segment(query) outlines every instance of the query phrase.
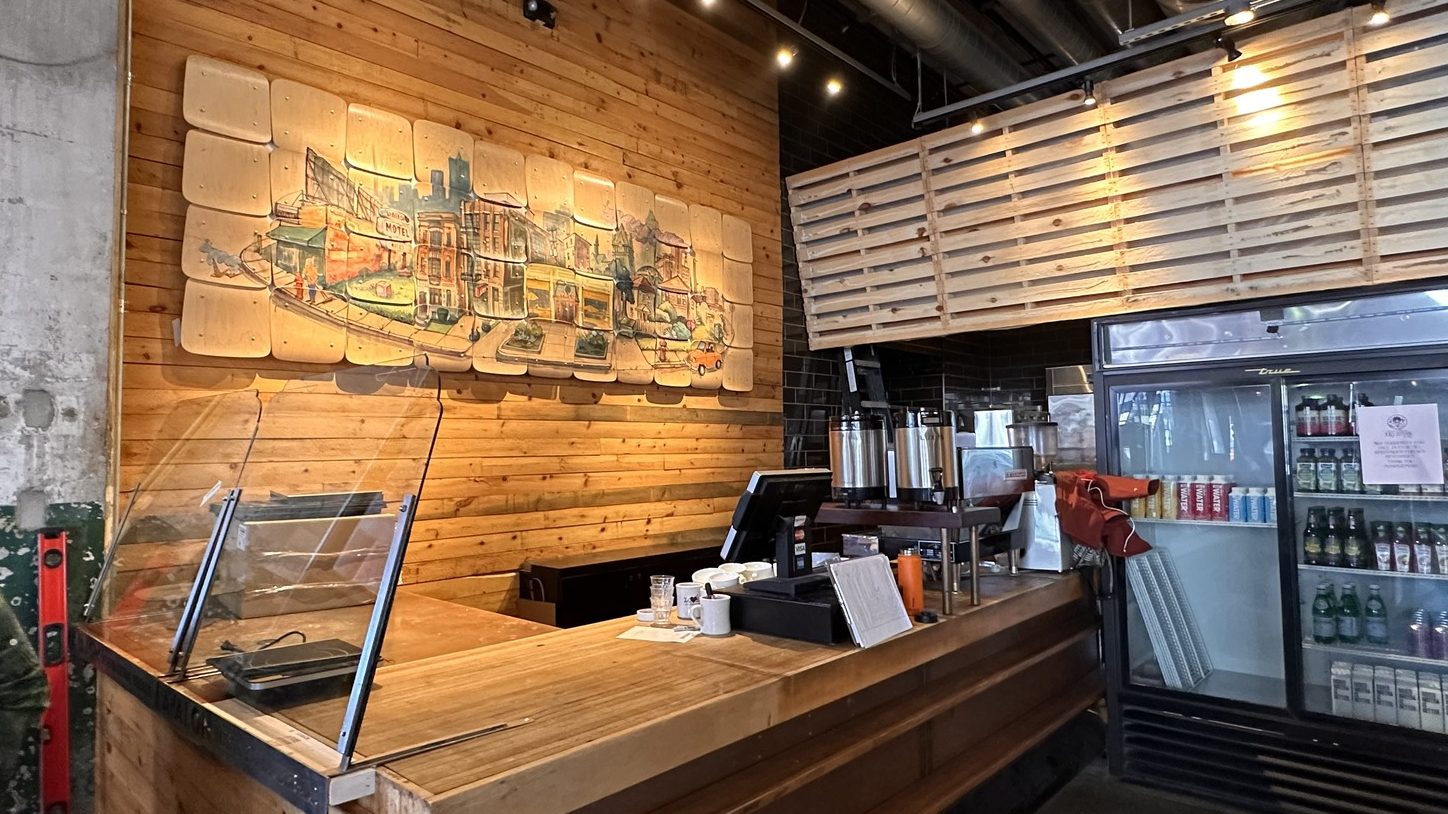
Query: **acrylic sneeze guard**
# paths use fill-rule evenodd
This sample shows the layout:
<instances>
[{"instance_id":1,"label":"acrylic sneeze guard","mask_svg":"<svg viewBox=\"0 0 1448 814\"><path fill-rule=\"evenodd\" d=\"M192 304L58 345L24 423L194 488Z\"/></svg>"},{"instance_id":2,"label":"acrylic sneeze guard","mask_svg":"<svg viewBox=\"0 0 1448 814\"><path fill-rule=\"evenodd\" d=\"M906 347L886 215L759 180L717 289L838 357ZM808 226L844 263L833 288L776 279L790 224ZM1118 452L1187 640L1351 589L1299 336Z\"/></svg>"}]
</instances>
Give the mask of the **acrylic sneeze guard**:
<instances>
[{"instance_id":1,"label":"acrylic sneeze guard","mask_svg":"<svg viewBox=\"0 0 1448 814\"><path fill-rule=\"evenodd\" d=\"M235 697L339 750L342 769L350 764L377 668L430 652L396 653L385 646L385 635L417 502L443 413L436 371L407 365L360 367L286 382L275 393L256 388L178 404L161 422L151 460L130 496L88 610L87 630L93 637L134 657L155 675L203 688L205 698L224 697L237 689L217 672L228 656L310 643L325 651L360 653L358 667L306 692L252 694L241 688Z\"/></svg>"}]
</instances>

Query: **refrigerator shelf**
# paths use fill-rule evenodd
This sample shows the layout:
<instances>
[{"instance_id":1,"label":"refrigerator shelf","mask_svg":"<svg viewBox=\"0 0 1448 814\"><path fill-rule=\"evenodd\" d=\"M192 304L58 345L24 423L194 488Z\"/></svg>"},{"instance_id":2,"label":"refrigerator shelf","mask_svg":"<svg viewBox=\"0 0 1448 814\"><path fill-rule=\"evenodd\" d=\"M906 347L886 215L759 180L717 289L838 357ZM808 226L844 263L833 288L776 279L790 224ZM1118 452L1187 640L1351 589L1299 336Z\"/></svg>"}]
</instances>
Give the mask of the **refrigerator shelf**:
<instances>
[{"instance_id":1,"label":"refrigerator shelf","mask_svg":"<svg viewBox=\"0 0 1448 814\"><path fill-rule=\"evenodd\" d=\"M1393 571L1382 571L1374 569L1347 568L1318 565L1298 564L1299 570L1318 572L1342 576L1361 576L1365 581L1369 581L1380 578L1429 580L1448 581L1448 574L1427 574Z\"/></svg>"},{"instance_id":2,"label":"refrigerator shelf","mask_svg":"<svg viewBox=\"0 0 1448 814\"><path fill-rule=\"evenodd\" d=\"M1233 528L1277 529L1276 523L1256 523L1221 521L1168 519L1136 517L1132 519L1138 523L1144 523L1166 525L1182 525Z\"/></svg>"},{"instance_id":3,"label":"refrigerator shelf","mask_svg":"<svg viewBox=\"0 0 1448 814\"><path fill-rule=\"evenodd\" d=\"M1297 499L1367 501L1419 502L1427 503L1448 503L1448 495L1388 495L1330 492L1294 492L1293 497Z\"/></svg>"},{"instance_id":4,"label":"refrigerator shelf","mask_svg":"<svg viewBox=\"0 0 1448 814\"><path fill-rule=\"evenodd\" d=\"M1412 656L1389 649L1367 645L1359 645L1321 644L1310 639L1303 639L1302 649L1308 651L1316 651L1361 657L1371 657L1406 664L1415 664L1441 670L1448 669L1448 660Z\"/></svg>"},{"instance_id":5,"label":"refrigerator shelf","mask_svg":"<svg viewBox=\"0 0 1448 814\"><path fill-rule=\"evenodd\" d=\"M1341 443L1357 443L1359 440L1359 436L1353 435L1331 436L1297 436L1295 435L1290 438L1294 444L1313 445L1321 445Z\"/></svg>"}]
</instances>

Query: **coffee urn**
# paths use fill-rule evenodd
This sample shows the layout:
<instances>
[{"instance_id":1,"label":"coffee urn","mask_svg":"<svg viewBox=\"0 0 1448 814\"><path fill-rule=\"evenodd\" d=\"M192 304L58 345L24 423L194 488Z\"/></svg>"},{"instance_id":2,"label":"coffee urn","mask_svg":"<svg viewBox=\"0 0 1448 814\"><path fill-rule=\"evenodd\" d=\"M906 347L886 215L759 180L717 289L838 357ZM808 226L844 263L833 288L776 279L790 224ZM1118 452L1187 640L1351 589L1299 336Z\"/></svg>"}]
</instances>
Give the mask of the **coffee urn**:
<instances>
[{"instance_id":1,"label":"coffee urn","mask_svg":"<svg viewBox=\"0 0 1448 814\"><path fill-rule=\"evenodd\" d=\"M884 501L887 487L886 470L886 432L882 417L855 412L830 418L828 431L832 495L835 500L854 506L865 501Z\"/></svg>"},{"instance_id":2,"label":"coffee urn","mask_svg":"<svg viewBox=\"0 0 1448 814\"><path fill-rule=\"evenodd\" d=\"M959 496L959 463L955 448L955 417L953 411L929 409L907 408L897 416L895 435L895 467L897 494L900 499L918 504L945 504Z\"/></svg>"}]
</instances>

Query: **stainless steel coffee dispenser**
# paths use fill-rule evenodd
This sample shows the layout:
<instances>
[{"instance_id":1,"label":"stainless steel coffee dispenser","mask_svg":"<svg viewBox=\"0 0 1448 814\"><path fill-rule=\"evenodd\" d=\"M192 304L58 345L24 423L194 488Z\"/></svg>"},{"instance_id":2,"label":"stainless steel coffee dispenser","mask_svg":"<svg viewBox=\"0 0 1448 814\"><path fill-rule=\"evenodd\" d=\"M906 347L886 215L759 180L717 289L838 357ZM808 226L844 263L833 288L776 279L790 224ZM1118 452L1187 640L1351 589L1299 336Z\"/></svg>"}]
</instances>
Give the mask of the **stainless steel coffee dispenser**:
<instances>
[{"instance_id":1,"label":"stainless steel coffee dispenser","mask_svg":"<svg viewBox=\"0 0 1448 814\"><path fill-rule=\"evenodd\" d=\"M886 470L886 433L883 418L876 415L866 415L857 412L830 418L828 431L832 495L834 499L852 506L864 501L883 501L886 496L887 483Z\"/></svg>"},{"instance_id":2,"label":"stainless steel coffee dispenser","mask_svg":"<svg viewBox=\"0 0 1448 814\"><path fill-rule=\"evenodd\" d=\"M897 494L900 500L923 504L945 504L959 497L959 461L955 451L955 417L953 411L929 409L907 408L897 415L895 433L895 470Z\"/></svg>"}]
</instances>

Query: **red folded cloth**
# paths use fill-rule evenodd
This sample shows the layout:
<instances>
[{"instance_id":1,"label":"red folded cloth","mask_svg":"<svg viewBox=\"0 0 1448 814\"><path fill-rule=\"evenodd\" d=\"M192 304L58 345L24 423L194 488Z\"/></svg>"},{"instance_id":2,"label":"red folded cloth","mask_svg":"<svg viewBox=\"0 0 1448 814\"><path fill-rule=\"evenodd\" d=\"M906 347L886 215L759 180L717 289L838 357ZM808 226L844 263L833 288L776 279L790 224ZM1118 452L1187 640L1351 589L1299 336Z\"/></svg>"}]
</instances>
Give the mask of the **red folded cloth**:
<instances>
[{"instance_id":1,"label":"red folded cloth","mask_svg":"<svg viewBox=\"0 0 1448 814\"><path fill-rule=\"evenodd\" d=\"M1088 470L1058 472L1056 476L1057 509L1064 533L1079 543L1122 558L1149 551L1152 546L1137 532L1130 514L1116 505L1123 501L1153 495L1160 489L1160 480L1149 480L1099 474Z\"/></svg>"}]
</instances>

